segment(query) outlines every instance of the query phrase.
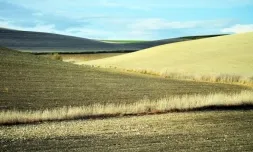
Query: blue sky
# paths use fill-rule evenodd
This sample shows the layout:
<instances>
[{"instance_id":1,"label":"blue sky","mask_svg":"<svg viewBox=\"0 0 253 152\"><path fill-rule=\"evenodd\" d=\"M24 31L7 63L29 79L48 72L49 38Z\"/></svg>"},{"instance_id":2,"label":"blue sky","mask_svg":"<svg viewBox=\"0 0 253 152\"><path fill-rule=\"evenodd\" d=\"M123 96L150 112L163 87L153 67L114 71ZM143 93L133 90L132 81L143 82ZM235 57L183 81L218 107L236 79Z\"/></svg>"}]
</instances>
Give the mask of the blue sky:
<instances>
[{"instance_id":1,"label":"blue sky","mask_svg":"<svg viewBox=\"0 0 253 152\"><path fill-rule=\"evenodd\" d=\"M253 31L253 0L175 0L100 0L14 0L0 0L0 27L24 30L56 33L95 39L135 39L150 40L184 36L191 35L214 34L223 33L239 33Z\"/></svg>"}]
</instances>

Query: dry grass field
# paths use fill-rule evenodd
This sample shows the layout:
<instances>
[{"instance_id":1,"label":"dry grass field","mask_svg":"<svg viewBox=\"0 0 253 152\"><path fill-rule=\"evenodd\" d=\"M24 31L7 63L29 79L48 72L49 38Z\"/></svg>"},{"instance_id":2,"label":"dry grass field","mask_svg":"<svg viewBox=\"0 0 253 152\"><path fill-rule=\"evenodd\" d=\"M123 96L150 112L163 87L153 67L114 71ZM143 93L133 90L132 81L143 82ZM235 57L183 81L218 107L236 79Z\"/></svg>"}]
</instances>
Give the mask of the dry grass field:
<instances>
[{"instance_id":1,"label":"dry grass field","mask_svg":"<svg viewBox=\"0 0 253 152\"><path fill-rule=\"evenodd\" d=\"M253 42L253 32L250 33L238 34L204 39L185 42L163 45L120 56L81 63L78 64L82 64L97 65L105 67L114 67L127 70L166 76L173 78L178 78L200 80L207 80L215 82L218 81L223 82L232 82L249 83L253 84Z\"/></svg>"}]
</instances>

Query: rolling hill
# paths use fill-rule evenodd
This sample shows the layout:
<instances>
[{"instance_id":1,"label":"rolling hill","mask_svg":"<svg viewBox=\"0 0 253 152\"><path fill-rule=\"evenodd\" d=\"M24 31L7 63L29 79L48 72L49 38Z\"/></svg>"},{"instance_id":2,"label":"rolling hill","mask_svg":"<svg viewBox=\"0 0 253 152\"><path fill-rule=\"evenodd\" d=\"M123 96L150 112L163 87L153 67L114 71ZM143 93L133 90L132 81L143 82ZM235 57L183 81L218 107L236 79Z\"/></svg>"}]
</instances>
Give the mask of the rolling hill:
<instances>
[{"instance_id":1,"label":"rolling hill","mask_svg":"<svg viewBox=\"0 0 253 152\"><path fill-rule=\"evenodd\" d=\"M0 50L0 75L1 79L0 84L0 109L12 109L25 110L30 109L35 110L68 106L80 106L96 104L119 103L133 103L143 99L143 98L154 99L159 99L168 95L196 94L197 93L207 94L211 92L236 92L243 89L242 87L227 85L203 83L197 83L181 81L169 80L154 77L144 76L114 72L109 72L104 70L80 66L50 59L1 47Z\"/></svg>"},{"instance_id":2,"label":"rolling hill","mask_svg":"<svg viewBox=\"0 0 253 152\"><path fill-rule=\"evenodd\" d=\"M108 43L96 40L89 39L63 35L48 33L35 32L25 31L21 31L8 29L0 28L0 46L2 46L23 51L38 53L58 52L67 53L86 53L109 52L130 52L139 50L155 46L164 44L177 42L208 37L219 36L219 35L196 36L190 37L175 38L163 40L153 41L142 42L126 43Z\"/></svg>"},{"instance_id":3,"label":"rolling hill","mask_svg":"<svg viewBox=\"0 0 253 152\"><path fill-rule=\"evenodd\" d=\"M114 57L91 61L84 63L79 64L99 65L109 67L116 67L135 71L140 71L146 73L157 73L170 75L174 74L175 75L179 74L186 75L196 75L196 77L199 75L237 75L249 78L253 76L253 33L246 33L242 34L239 34L223 36L198 40L177 43L173 44L169 44L158 46L152 48L141 50L137 52L127 54Z\"/></svg>"},{"instance_id":4,"label":"rolling hill","mask_svg":"<svg viewBox=\"0 0 253 152\"><path fill-rule=\"evenodd\" d=\"M226 95L248 89L241 86L233 85L183 81L166 79L145 75L136 75L128 73L109 72L104 70L80 66L53 60L31 54L0 47L0 136L1 134L0 143L2 151L93 151L175 151L186 150L195 151L222 150L250 151L252 148L252 106L245 109L214 111L167 113L167 114L125 117L118 117L111 119L104 119L106 117L98 117L103 119L83 119L88 117L81 115L76 106L91 105L89 108L94 108L93 105L106 104L99 109L106 109L109 114L118 110L110 104L121 105L128 105L132 102L134 106L138 100L145 100L150 104L154 99L166 96L183 95L187 94L186 97L196 97L196 93L203 95L211 93L230 93ZM207 104L223 104L228 105L223 96L209 96L213 102L206 102L205 98L198 99L193 103L198 103L203 101ZM239 97L235 96L231 96L232 101L247 102L252 102L252 94L248 94L251 98L247 96ZM138 108L150 111L145 105L140 104ZM80 109L84 112L89 112L93 109ZM129 106L126 110L139 110ZM166 100L166 105L172 105L174 104ZM179 107L185 104L176 102ZM214 143L215 146L210 147L210 143ZM46 120L55 122L42 122ZM101 111L95 111L98 115ZM189 101L184 99L184 103ZM30 125L27 123L37 123ZM195 94L192 96L188 96L190 94Z\"/></svg>"}]
</instances>

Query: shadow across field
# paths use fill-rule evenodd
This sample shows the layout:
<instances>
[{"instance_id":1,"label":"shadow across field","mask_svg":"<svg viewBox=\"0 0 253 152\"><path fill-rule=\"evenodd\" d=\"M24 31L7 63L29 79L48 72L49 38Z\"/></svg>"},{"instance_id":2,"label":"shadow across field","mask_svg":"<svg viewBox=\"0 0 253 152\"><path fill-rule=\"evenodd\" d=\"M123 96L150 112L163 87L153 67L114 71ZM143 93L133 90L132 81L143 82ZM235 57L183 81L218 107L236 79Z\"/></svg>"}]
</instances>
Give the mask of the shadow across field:
<instances>
[{"instance_id":1,"label":"shadow across field","mask_svg":"<svg viewBox=\"0 0 253 152\"><path fill-rule=\"evenodd\" d=\"M253 110L253 104L245 104L241 105L237 105L223 106L208 106L197 108L195 108L187 111L217 111L215 110L220 111L224 111L231 110L235 111L248 110Z\"/></svg>"}]
</instances>

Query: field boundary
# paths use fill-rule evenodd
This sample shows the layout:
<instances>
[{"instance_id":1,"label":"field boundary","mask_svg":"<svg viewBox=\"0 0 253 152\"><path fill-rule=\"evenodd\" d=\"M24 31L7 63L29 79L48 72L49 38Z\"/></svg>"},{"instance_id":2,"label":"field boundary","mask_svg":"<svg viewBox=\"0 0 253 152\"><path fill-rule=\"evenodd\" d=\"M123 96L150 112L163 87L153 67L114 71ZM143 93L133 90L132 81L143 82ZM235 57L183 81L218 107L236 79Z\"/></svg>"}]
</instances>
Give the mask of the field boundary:
<instances>
[{"instance_id":1,"label":"field boundary","mask_svg":"<svg viewBox=\"0 0 253 152\"><path fill-rule=\"evenodd\" d=\"M135 69L125 68L109 65L110 66L98 65L88 64L84 62L73 62L73 64L82 65L90 67L110 69L116 69L120 71L130 72L143 74L156 76L178 80L182 80L200 82L218 83L227 84L240 85L248 87L253 88L253 75L251 76L243 76L232 74L198 74L186 73L174 72L170 72L165 69L159 71L148 69L143 69L139 68Z\"/></svg>"},{"instance_id":2,"label":"field boundary","mask_svg":"<svg viewBox=\"0 0 253 152\"><path fill-rule=\"evenodd\" d=\"M159 114L171 112L181 112L197 110L211 110L228 109L232 110L237 108L246 109L253 109L253 91L245 90L240 93L226 94L220 93L205 95L198 95L200 94L167 97L159 100L152 101L148 99L144 99L135 103L131 104L105 104L107 105L96 104L88 106L76 107L66 107L51 109L32 111L20 111L12 110L0 111L0 125L9 125L24 124L37 123L47 121L59 121L81 119L89 119L114 117L123 116L131 116L142 115Z\"/></svg>"}]
</instances>

